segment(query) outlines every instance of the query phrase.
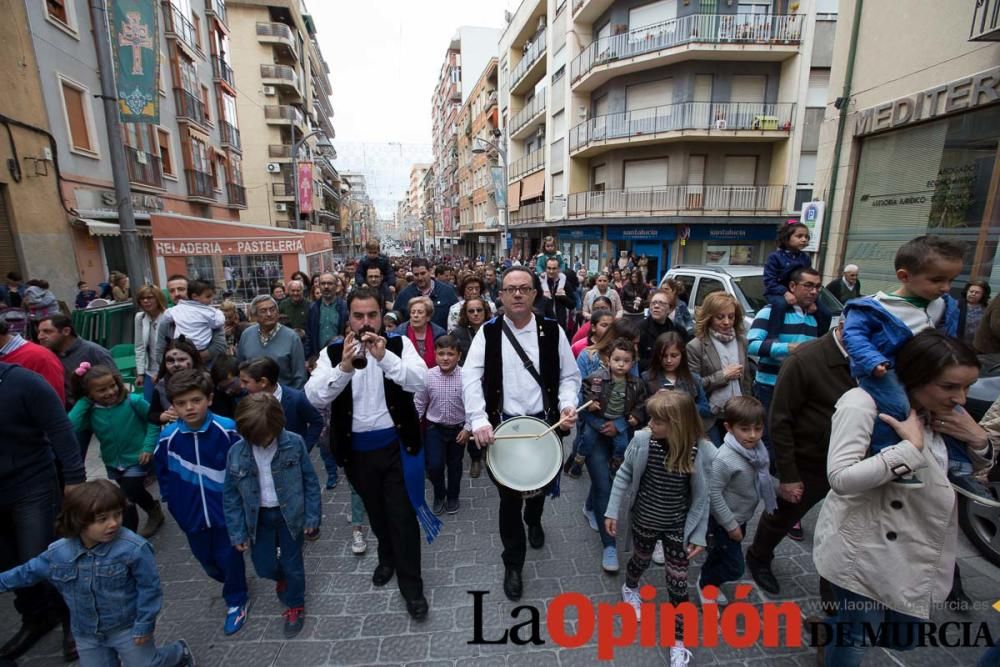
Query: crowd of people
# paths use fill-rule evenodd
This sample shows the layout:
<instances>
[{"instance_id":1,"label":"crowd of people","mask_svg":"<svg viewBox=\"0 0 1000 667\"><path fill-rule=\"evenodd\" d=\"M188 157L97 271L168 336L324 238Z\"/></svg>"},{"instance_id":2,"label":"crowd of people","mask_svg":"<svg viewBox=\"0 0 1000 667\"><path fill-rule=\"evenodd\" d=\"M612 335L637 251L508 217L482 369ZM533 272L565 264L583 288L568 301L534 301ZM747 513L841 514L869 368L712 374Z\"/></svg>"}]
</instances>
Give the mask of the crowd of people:
<instances>
[{"instance_id":1,"label":"crowd of people","mask_svg":"<svg viewBox=\"0 0 1000 667\"><path fill-rule=\"evenodd\" d=\"M770 565L782 539L803 540L803 515L824 499L813 538L819 590L830 618L813 620L814 633L848 628L819 653L828 665L859 665L864 657L864 623L890 623L913 631L892 634L897 649L913 648L934 604L970 608L956 563L957 494L989 507L1000 505L982 480L1000 442L1000 400L978 425L962 407L981 365L975 353L1000 352L1000 310L983 280L968 283L959 302L949 296L966 248L943 237L924 236L905 243L895 255L897 287L864 297L855 264L826 287L847 304L839 324L819 303L820 275L811 265L805 225L783 224L765 268L767 304L746 328L741 302L726 292L711 293L694 309L679 281L652 284L642 260L626 257L595 276L565 260L550 236L532 261L389 259L372 240L363 256L338 270L310 276L297 272L241 306L210 283L174 274L161 286L131 287L123 274L108 282L113 300L133 299L136 378L127 385L107 350L78 336L65 312L32 310L42 284L10 273L0 296L0 400L9 416L0 444L0 591L13 590L23 625L0 649L0 659L14 660L60 623L65 657L84 664L193 665L196 658L183 640L157 648L152 635L162 596L150 540L171 516L206 575L220 583L226 606L224 633L237 634L248 618L245 553L259 577L274 580L288 639L301 632L309 590L302 552L321 533L321 494L346 477L351 492L351 550L363 555L371 532L378 542L372 584L396 582L410 616L420 621L430 613L421 575L421 536L432 542L446 517L461 512L462 477L489 474L497 490L504 593L512 602L522 598L527 551L545 545L544 504L566 484L589 484L583 512L601 542L594 575L624 573L621 599L640 613L640 583L652 563L662 567L670 602L689 600L689 568L697 567L700 602L728 603L724 587L748 573L766 595L779 597L782 584ZM560 437L575 436L561 473L529 493L510 489L483 461L501 423L526 416L545 421ZM109 480L85 481L84 459L94 438ZM677 615L670 665L689 664L682 615ZM96 295L83 284L76 306L87 307ZM325 479L310 461L317 448Z\"/></svg>"}]
</instances>

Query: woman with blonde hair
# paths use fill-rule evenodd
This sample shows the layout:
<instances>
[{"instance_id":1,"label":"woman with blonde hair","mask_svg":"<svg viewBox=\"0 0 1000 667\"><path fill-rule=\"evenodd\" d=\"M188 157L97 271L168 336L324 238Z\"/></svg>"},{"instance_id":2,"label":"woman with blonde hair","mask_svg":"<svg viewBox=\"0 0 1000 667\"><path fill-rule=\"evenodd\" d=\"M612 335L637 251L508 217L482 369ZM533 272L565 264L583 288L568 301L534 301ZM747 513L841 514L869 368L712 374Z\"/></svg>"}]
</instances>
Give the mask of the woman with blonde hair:
<instances>
[{"instance_id":1,"label":"woman with blonde hair","mask_svg":"<svg viewBox=\"0 0 1000 667\"><path fill-rule=\"evenodd\" d=\"M135 385L143 388L144 397L147 403L151 400L155 383L153 381L157 363L154 357L157 329L160 318L166 309L166 300L162 290L150 285L144 285L137 291L135 296L136 312L134 319L134 340L136 367Z\"/></svg>"},{"instance_id":2,"label":"woman with blonde hair","mask_svg":"<svg viewBox=\"0 0 1000 667\"><path fill-rule=\"evenodd\" d=\"M395 332L399 335L409 337L418 353L429 369L437 365L435 351L434 340L447 333L443 328L431 321L434 314L434 305L430 298L423 296L418 296L410 299L407 305L409 317L408 321L398 326Z\"/></svg>"},{"instance_id":3,"label":"woman with blonde hair","mask_svg":"<svg viewBox=\"0 0 1000 667\"><path fill-rule=\"evenodd\" d=\"M726 401L735 396L752 395L751 390L754 372L747 358L747 340L745 335L743 310L733 296L724 292L716 292L707 296L700 308L694 330L695 336L687 345L687 354L689 369L700 378L712 411L715 417L705 421L709 437L717 445L721 444L725 432L717 418L722 414Z\"/></svg>"}]
</instances>

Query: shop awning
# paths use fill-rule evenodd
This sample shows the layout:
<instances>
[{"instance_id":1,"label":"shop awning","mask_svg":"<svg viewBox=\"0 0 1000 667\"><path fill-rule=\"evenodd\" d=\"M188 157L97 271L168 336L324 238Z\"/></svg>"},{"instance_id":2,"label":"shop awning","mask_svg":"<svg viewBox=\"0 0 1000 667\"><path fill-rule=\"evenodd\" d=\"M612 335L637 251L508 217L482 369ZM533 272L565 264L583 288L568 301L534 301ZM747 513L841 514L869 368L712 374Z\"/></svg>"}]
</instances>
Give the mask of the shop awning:
<instances>
[{"instance_id":1,"label":"shop awning","mask_svg":"<svg viewBox=\"0 0 1000 667\"><path fill-rule=\"evenodd\" d=\"M507 199L510 212L519 210L520 204L521 182L520 180L508 186L508 195Z\"/></svg>"},{"instance_id":2,"label":"shop awning","mask_svg":"<svg viewBox=\"0 0 1000 667\"><path fill-rule=\"evenodd\" d=\"M78 222L82 223L87 226L88 233L92 236L120 236L121 232L119 224L114 223L83 218L77 218ZM149 237L153 236L151 228L147 226L137 225L138 236Z\"/></svg>"},{"instance_id":3,"label":"shop awning","mask_svg":"<svg viewBox=\"0 0 1000 667\"><path fill-rule=\"evenodd\" d=\"M521 200L522 202L534 199L542 196L544 192L545 171L539 171L521 180Z\"/></svg>"}]
</instances>

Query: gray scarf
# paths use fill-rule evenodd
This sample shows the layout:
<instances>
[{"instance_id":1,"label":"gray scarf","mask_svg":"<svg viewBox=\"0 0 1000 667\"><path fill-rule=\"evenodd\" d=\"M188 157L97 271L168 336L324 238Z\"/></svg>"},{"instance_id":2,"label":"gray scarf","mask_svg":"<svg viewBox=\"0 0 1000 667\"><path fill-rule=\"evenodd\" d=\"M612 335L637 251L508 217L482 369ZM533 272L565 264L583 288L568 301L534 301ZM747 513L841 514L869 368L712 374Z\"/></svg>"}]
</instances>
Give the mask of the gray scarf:
<instances>
[{"instance_id":1,"label":"gray scarf","mask_svg":"<svg viewBox=\"0 0 1000 667\"><path fill-rule=\"evenodd\" d=\"M724 438L724 445L737 453L751 464L756 472L755 481L755 486L758 496L764 503L765 511L769 514L773 514L777 507L775 486L769 471L770 460L768 452L762 441L758 443L756 447L749 449L740 444L731 433L727 433Z\"/></svg>"}]
</instances>

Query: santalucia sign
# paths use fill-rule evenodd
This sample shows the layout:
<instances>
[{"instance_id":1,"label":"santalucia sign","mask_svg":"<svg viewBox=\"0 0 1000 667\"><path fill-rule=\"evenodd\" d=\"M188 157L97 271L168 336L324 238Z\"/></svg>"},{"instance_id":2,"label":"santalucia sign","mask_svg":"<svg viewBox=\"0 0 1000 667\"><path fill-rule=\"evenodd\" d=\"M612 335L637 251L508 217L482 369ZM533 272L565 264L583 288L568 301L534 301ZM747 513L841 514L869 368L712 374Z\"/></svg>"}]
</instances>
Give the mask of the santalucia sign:
<instances>
[{"instance_id":1,"label":"santalucia sign","mask_svg":"<svg viewBox=\"0 0 1000 667\"><path fill-rule=\"evenodd\" d=\"M939 86L866 109L858 112L855 119L854 136L860 136L893 129L910 124L932 119L939 116L980 107L1000 101L1000 66Z\"/></svg>"}]
</instances>

